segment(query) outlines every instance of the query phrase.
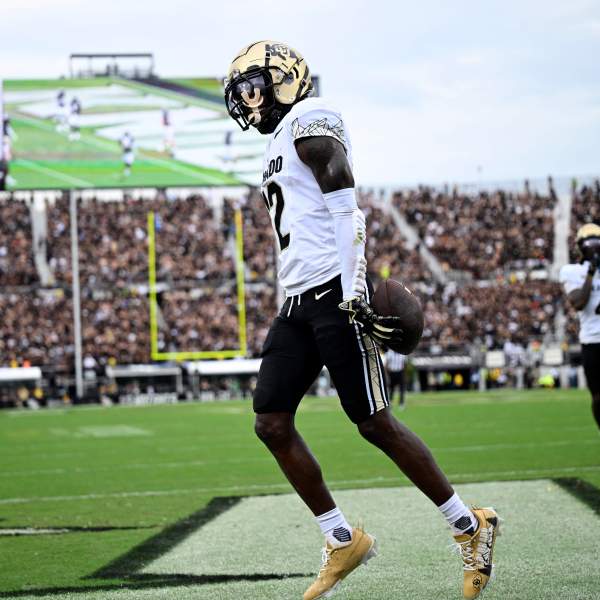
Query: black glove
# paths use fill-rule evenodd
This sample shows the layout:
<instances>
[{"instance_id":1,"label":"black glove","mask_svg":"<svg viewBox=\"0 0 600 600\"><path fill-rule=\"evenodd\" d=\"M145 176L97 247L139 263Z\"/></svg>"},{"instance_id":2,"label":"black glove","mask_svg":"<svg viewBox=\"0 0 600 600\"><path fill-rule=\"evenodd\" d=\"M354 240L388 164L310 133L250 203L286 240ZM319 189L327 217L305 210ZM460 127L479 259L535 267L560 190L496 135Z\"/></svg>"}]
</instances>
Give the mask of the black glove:
<instances>
[{"instance_id":1,"label":"black glove","mask_svg":"<svg viewBox=\"0 0 600 600\"><path fill-rule=\"evenodd\" d=\"M600 265L600 255L594 255L590 261L588 271L588 275L592 277L595 275L597 269Z\"/></svg>"},{"instance_id":2,"label":"black glove","mask_svg":"<svg viewBox=\"0 0 600 600\"><path fill-rule=\"evenodd\" d=\"M398 343L402 341L403 330L398 327L401 322L400 317L388 316L381 316L376 314L363 298L354 298L339 304L340 309L349 312L350 322L357 322L375 341L384 346L393 341Z\"/></svg>"}]
</instances>

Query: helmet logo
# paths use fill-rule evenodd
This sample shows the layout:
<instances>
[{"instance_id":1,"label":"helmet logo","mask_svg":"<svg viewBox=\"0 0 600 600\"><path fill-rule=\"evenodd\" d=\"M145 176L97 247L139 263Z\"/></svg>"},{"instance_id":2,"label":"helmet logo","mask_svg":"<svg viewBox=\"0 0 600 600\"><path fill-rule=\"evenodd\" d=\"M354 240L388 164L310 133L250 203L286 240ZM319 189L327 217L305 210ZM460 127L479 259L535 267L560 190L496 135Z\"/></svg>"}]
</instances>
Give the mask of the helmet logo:
<instances>
[{"instance_id":1,"label":"helmet logo","mask_svg":"<svg viewBox=\"0 0 600 600\"><path fill-rule=\"evenodd\" d=\"M289 57L293 58L297 58L296 53L292 49L285 45L280 43L270 44L267 43L265 48L267 52L284 60Z\"/></svg>"}]
</instances>

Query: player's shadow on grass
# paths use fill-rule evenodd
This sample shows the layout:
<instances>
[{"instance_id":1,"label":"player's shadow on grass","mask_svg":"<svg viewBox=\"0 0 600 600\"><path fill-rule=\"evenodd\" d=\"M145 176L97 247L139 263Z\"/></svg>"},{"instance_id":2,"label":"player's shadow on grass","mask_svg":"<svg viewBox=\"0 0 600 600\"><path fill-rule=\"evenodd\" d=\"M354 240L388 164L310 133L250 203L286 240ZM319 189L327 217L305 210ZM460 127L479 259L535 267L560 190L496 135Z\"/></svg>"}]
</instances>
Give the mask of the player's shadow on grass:
<instances>
[{"instance_id":1,"label":"player's shadow on grass","mask_svg":"<svg viewBox=\"0 0 600 600\"><path fill-rule=\"evenodd\" d=\"M223 513L237 505L244 497L216 497L211 500L207 506L184 518L163 530L159 533L145 541L114 561L90 575L85 579L123 579L131 582L133 587L137 584L148 585L160 583L164 585L223 583L238 581L257 581L273 579L283 579L293 577L305 577L311 575L298 573L284 574L223 574L201 575L179 574L149 574L139 573L143 568L167 553L190 535Z\"/></svg>"},{"instance_id":2,"label":"player's shadow on grass","mask_svg":"<svg viewBox=\"0 0 600 600\"><path fill-rule=\"evenodd\" d=\"M44 588L11 592L1 592L0 597L39 596L51 594L84 593L125 589L164 588L185 585L200 585L246 581L260 581L307 577L313 575L302 573L211 574L203 575L181 574L161 574L139 573L142 569L168 552L186 538L212 520L238 504L244 497L216 497L211 500L207 506L180 520L140 544L107 565L84 578L91 585L84 587L64 587ZM111 580L111 582L102 583L102 580ZM122 583L113 583L119 579Z\"/></svg>"}]
</instances>

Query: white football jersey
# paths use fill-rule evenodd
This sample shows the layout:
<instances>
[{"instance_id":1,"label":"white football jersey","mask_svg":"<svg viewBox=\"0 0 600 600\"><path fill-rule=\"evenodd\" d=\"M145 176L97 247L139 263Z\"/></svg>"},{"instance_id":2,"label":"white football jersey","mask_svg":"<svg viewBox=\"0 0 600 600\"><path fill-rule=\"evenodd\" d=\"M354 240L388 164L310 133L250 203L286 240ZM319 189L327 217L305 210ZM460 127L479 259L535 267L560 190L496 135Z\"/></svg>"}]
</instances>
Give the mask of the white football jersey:
<instances>
[{"instance_id":1,"label":"white football jersey","mask_svg":"<svg viewBox=\"0 0 600 600\"><path fill-rule=\"evenodd\" d=\"M580 328L579 339L582 344L591 344L600 343L600 271L597 271L592 282L592 289L589 301L582 311L579 312ZM560 282L562 283L567 294L584 286L589 267L588 261L581 264L571 264L563 266L560 271Z\"/></svg>"},{"instance_id":2,"label":"white football jersey","mask_svg":"<svg viewBox=\"0 0 600 600\"><path fill-rule=\"evenodd\" d=\"M351 143L339 112L319 98L308 98L295 105L283 119L270 137L265 153L262 184L263 197L269 211L279 248L278 278L288 297L302 293L331 279L342 272L336 246L334 222L327 207L320 188L310 168L301 161L297 154L294 142L299 139L312 136L330 136L341 142L344 146L350 165L352 165Z\"/></svg>"}]
</instances>

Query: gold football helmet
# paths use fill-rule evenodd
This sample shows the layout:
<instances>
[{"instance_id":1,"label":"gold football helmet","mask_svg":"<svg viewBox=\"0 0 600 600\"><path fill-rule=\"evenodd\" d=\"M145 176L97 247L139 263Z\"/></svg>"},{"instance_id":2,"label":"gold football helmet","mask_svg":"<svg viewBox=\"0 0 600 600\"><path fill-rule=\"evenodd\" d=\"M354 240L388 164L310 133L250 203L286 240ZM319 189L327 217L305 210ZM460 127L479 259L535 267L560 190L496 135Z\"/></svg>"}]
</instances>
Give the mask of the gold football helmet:
<instances>
[{"instance_id":1,"label":"gold football helmet","mask_svg":"<svg viewBox=\"0 0 600 600\"><path fill-rule=\"evenodd\" d=\"M576 239L578 243L588 238L595 237L600 238L600 226L593 223L588 223L579 228L577 234Z\"/></svg>"},{"instance_id":2,"label":"gold football helmet","mask_svg":"<svg viewBox=\"0 0 600 600\"><path fill-rule=\"evenodd\" d=\"M262 133L271 133L280 121L295 103L310 94L313 88L309 69L303 57L289 45L269 40L254 43L243 48L230 65L225 83L225 100L228 112L244 131L252 125Z\"/></svg>"},{"instance_id":3,"label":"gold football helmet","mask_svg":"<svg viewBox=\"0 0 600 600\"><path fill-rule=\"evenodd\" d=\"M577 232L576 241L581 254L585 260L592 261L596 263L600 263L600 226L593 223L589 223L582 226Z\"/></svg>"}]
</instances>

